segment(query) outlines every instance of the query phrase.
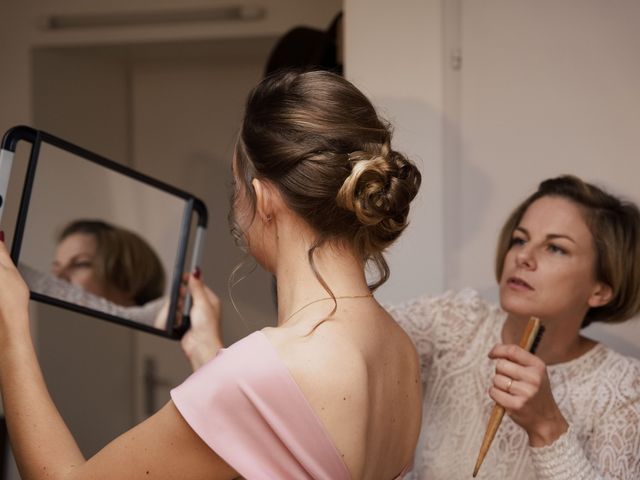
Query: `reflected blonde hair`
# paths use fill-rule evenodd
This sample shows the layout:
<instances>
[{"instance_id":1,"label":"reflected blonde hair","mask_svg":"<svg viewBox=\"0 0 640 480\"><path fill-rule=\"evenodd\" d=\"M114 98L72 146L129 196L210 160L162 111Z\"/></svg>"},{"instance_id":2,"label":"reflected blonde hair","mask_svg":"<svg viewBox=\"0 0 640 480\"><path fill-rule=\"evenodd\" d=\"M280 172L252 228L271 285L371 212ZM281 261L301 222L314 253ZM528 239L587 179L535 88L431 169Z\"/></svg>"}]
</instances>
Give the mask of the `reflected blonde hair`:
<instances>
[{"instance_id":1,"label":"reflected blonde hair","mask_svg":"<svg viewBox=\"0 0 640 480\"><path fill-rule=\"evenodd\" d=\"M165 273L161 262L157 255L150 245L138 235L130 231L99 220L83 220L70 222L58 237L58 243L73 234L85 234L92 235L96 241L96 255L94 261L94 270L97 280L104 287L118 290L128 295L136 305L143 305L162 296L164 292L165 280Z\"/></svg>"}]
</instances>

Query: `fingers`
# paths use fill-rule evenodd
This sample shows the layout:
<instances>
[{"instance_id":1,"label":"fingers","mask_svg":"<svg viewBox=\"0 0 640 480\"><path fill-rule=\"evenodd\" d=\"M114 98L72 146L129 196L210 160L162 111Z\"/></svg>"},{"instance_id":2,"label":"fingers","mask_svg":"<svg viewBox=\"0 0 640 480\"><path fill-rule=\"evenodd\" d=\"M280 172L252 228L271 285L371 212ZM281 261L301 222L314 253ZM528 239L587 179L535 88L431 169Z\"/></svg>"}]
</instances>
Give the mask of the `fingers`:
<instances>
[{"instance_id":1,"label":"fingers","mask_svg":"<svg viewBox=\"0 0 640 480\"><path fill-rule=\"evenodd\" d=\"M208 287L204 284L204 291L209 302L215 305L218 305L220 301L218 296Z\"/></svg>"},{"instance_id":2,"label":"fingers","mask_svg":"<svg viewBox=\"0 0 640 480\"><path fill-rule=\"evenodd\" d=\"M188 276L188 288L192 296L196 299L206 298L206 294L204 285L202 281L193 274Z\"/></svg>"},{"instance_id":3,"label":"fingers","mask_svg":"<svg viewBox=\"0 0 640 480\"><path fill-rule=\"evenodd\" d=\"M517 345L511 344L496 344L488 354L490 358L496 359L503 358L524 366L536 366L542 363L539 358Z\"/></svg>"},{"instance_id":4,"label":"fingers","mask_svg":"<svg viewBox=\"0 0 640 480\"><path fill-rule=\"evenodd\" d=\"M205 285L201 279L201 274L199 269L196 269L191 275L187 274L188 286L189 290L194 298L194 300L206 299L210 303L216 306L220 303L219 297L208 287Z\"/></svg>"},{"instance_id":5,"label":"fingers","mask_svg":"<svg viewBox=\"0 0 640 480\"><path fill-rule=\"evenodd\" d=\"M494 386L489 389L489 395L495 402L503 407L508 411L512 411L521 409L524 404L526 399L521 396L512 395Z\"/></svg>"},{"instance_id":6,"label":"fingers","mask_svg":"<svg viewBox=\"0 0 640 480\"><path fill-rule=\"evenodd\" d=\"M505 359L501 359L496 362L495 368L496 374L500 374L505 376L509 378L520 380L524 380L530 377L531 375L527 370L527 368L515 363Z\"/></svg>"},{"instance_id":7,"label":"fingers","mask_svg":"<svg viewBox=\"0 0 640 480\"><path fill-rule=\"evenodd\" d=\"M544 375L546 367L545 363L538 357L518 346L512 344L508 345L500 344L496 344L488 354L491 359L496 359L496 373L502 373L512 378L521 379L532 381Z\"/></svg>"},{"instance_id":8,"label":"fingers","mask_svg":"<svg viewBox=\"0 0 640 480\"><path fill-rule=\"evenodd\" d=\"M489 392L490 397L497 403L512 412L521 410L526 403L538 393L542 384L545 373L545 364L539 358L516 345L508 345L498 344L489 352L489 357L497 360L495 367L496 374Z\"/></svg>"},{"instance_id":9,"label":"fingers","mask_svg":"<svg viewBox=\"0 0 640 480\"><path fill-rule=\"evenodd\" d=\"M501 374L497 374L494 378L492 388L496 389L508 395L529 397L533 395L537 392L537 383L530 383L524 380L520 380Z\"/></svg>"},{"instance_id":10,"label":"fingers","mask_svg":"<svg viewBox=\"0 0 640 480\"><path fill-rule=\"evenodd\" d=\"M493 382L493 386L498 389L506 393L511 393L512 389L514 386L514 379L507 376L501 374L497 374L494 378Z\"/></svg>"}]
</instances>

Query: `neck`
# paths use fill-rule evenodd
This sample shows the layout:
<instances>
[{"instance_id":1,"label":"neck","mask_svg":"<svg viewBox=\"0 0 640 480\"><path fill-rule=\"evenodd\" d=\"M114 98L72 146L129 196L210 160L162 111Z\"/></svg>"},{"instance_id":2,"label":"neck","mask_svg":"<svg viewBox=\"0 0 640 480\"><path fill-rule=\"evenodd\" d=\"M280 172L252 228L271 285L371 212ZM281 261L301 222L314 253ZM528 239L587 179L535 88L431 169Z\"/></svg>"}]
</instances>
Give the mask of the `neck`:
<instances>
[{"instance_id":1,"label":"neck","mask_svg":"<svg viewBox=\"0 0 640 480\"><path fill-rule=\"evenodd\" d=\"M278 325L309 316L326 316L333 310L334 304L329 293L322 285L314 273L308 258L308 252L313 243L313 234L307 230L295 227L290 232L280 227L278 242L278 256L275 271L277 282L278 304ZM315 250L313 258L317 272L330 288L335 297L366 297L369 292L362 263L352 251L346 247L328 243ZM320 299L330 299L325 301L316 301Z\"/></svg>"},{"instance_id":2,"label":"neck","mask_svg":"<svg viewBox=\"0 0 640 480\"><path fill-rule=\"evenodd\" d=\"M566 362L579 357L596 345L594 341L580 335L580 326L581 320L569 321L565 319L540 319L545 330L535 354L548 365ZM502 330L502 342L510 344L518 344L530 317L521 317L509 314Z\"/></svg>"}]
</instances>

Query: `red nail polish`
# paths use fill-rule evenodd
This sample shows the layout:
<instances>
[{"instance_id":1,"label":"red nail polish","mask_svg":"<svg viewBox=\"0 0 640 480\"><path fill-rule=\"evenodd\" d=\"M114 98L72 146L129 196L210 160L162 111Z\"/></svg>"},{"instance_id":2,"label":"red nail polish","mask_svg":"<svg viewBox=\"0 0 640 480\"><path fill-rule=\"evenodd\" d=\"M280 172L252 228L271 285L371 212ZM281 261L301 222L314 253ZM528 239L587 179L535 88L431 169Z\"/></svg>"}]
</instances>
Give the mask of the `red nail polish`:
<instances>
[{"instance_id":1,"label":"red nail polish","mask_svg":"<svg viewBox=\"0 0 640 480\"><path fill-rule=\"evenodd\" d=\"M194 272L193 270L193 275L196 279L200 279L201 275L201 271L199 267L195 267Z\"/></svg>"},{"instance_id":2,"label":"red nail polish","mask_svg":"<svg viewBox=\"0 0 640 480\"><path fill-rule=\"evenodd\" d=\"M4 233L4 231L0 230L0 241L4 242L5 238Z\"/></svg>"}]
</instances>

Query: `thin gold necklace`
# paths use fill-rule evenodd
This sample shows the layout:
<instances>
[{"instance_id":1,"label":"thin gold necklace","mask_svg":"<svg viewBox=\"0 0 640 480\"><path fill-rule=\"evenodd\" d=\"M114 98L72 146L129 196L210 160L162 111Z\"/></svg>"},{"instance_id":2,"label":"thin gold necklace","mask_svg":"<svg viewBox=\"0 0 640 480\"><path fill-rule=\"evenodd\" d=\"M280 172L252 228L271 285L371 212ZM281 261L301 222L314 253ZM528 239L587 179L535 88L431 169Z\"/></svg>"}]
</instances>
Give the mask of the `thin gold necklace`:
<instances>
[{"instance_id":1,"label":"thin gold necklace","mask_svg":"<svg viewBox=\"0 0 640 480\"><path fill-rule=\"evenodd\" d=\"M331 300L336 299L334 300L343 299L352 299L373 297L373 293L372 292L362 295L351 295L337 296L333 298L331 297L325 297L309 302L293 312L293 313L286 318L283 324L288 322L291 318L304 309L314 304L322 301Z\"/></svg>"}]
</instances>

